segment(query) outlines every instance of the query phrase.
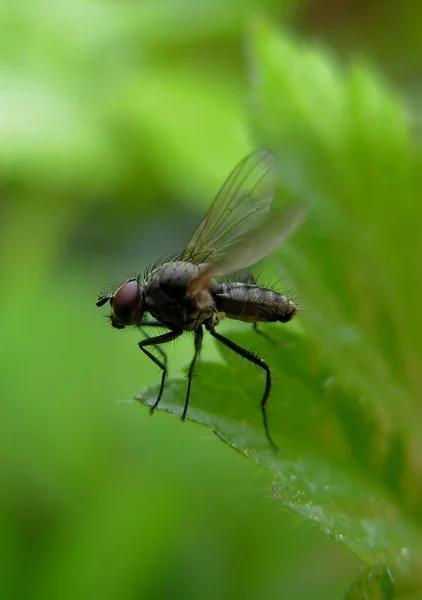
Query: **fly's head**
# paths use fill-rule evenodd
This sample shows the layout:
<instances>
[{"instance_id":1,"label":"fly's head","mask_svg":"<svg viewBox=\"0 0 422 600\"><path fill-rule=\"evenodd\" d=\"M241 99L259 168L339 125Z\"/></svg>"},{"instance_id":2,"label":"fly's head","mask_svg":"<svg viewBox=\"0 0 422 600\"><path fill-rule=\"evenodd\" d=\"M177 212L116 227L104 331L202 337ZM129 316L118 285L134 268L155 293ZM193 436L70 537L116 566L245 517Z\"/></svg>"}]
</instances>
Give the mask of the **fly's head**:
<instances>
[{"instance_id":1,"label":"fly's head","mask_svg":"<svg viewBox=\"0 0 422 600\"><path fill-rule=\"evenodd\" d=\"M137 278L131 278L126 281L111 294L105 294L100 296L96 304L99 308L109 301L111 306L111 313L110 317L111 323L114 328L121 329L131 325L136 325L140 323L144 312L144 291Z\"/></svg>"}]
</instances>

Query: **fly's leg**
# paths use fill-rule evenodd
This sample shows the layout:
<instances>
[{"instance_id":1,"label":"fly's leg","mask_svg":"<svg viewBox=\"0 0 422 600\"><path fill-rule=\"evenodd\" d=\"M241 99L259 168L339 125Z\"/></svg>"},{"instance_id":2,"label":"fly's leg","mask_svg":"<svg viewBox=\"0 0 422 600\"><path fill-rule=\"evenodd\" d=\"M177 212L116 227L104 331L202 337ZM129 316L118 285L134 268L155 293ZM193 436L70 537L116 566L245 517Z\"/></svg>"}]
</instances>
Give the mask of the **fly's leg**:
<instances>
[{"instance_id":1,"label":"fly's leg","mask_svg":"<svg viewBox=\"0 0 422 600\"><path fill-rule=\"evenodd\" d=\"M203 331L202 326L198 326L200 327L195 331L195 341L194 339L195 352L194 356L190 364L188 374L188 384L185 402L183 412L181 418L183 422L185 419L188 407L191 388L195 365L199 354L202 347L203 337Z\"/></svg>"},{"instance_id":2,"label":"fly's leg","mask_svg":"<svg viewBox=\"0 0 422 600\"><path fill-rule=\"evenodd\" d=\"M257 322L253 322L253 330L267 341L273 345L277 345L280 343L276 340L271 336L259 329L258 326Z\"/></svg>"},{"instance_id":3,"label":"fly's leg","mask_svg":"<svg viewBox=\"0 0 422 600\"><path fill-rule=\"evenodd\" d=\"M212 324L209 321L206 325L207 329L213 337L222 343L227 347L265 371L266 377L266 383L264 393L260 403L262 414L265 433L268 440L275 450L277 451L278 449L269 432L268 421L266 407L267 402L271 389L272 383L270 367L268 365L264 360L257 356L252 352L243 348L224 336L216 332Z\"/></svg>"},{"instance_id":4,"label":"fly's leg","mask_svg":"<svg viewBox=\"0 0 422 600\"><path fill-rule=\"evenodd\" d=\"M146 339L151 339L151 337L145 332L144 327L156 327L163 328L165 327L161 322L157 321L143 321L137 326ZM165 367L167 368L167 356L166 352L162 348L162 347L157 345L156 348L157 351L160 355L163 361Z\"/></svg>"},{"instance_id":5,"label":"fly's leg","mask_svg":"<svg viewBox=\"0 0 422 600\"><path fill-rule=\"evenodd\" d=\"M256 285L256 280L255 276L251 273L247 272L244 276L240 278L240 282L243 283L249 284Z\"/></svg>"},{"instance_id":6,"label":"fly's leg","mask_svg":"<svg viewBox=\"0 0 422 600\"><path fill-rule=\"evenodd\" d=\"M162 371L161 381L159 393L157 399L154 404L150 409L150 414L152 414L157 407L161 399L167 374L167 366L144 347L149 346L155 346L172 341L181 336L184 331L176 330L174 331L170 331L159 336L148 338L139 342L139 347Z\"/></svg>"},{"instance_id":7,"label":"fly's leg","mask_svg":"<svg viewBox=\"0 0 422 600\"><path fill-rule=\"evenodd\" d=\"M165 325L158 321L155 320L151 321L141 321L139 324L140 327L144 327L148 326L153 327L161 327L161 328L165 327Z\"/></svg>"},{"instance_id":8,"label":"fly's leg","mask_svg":"<svg viewBox=\"0 0 422 600\"><path fill-rule=\"evenodd\" d=\"M280 343L269 335L258 328L258 323L254 321L253 326L254 331L262 337L268 342L274 345L278 345ZM241 278L241 282L248 284L256 285L257 283L256 279L252 273L246 273L244 277Z\"/></svg>"}]
</instances>

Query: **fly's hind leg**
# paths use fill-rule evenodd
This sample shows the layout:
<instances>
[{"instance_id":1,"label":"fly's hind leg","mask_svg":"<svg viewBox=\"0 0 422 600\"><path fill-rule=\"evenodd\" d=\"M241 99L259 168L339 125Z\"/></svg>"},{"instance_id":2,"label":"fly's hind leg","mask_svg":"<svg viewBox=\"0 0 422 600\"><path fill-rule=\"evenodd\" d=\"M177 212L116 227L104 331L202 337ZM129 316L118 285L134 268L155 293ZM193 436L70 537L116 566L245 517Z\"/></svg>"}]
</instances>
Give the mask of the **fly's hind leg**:
<instances>
[{"instance_id":1,"label":"fly's hind leg","mask_svg":"<svg viewBox=\"0 0 422 600\"><path fill-rule=\"evenodd\" d=\"M267 401L269 397L272 385L271 371L269 365L264 360L257 356L252 352L243 348L224 336L216 332L212 323L207 321L206 328L213 337L244 358L256 365L264 371L266 376L266 383L264 393L260 403L262 414L264 428L266 436L269 442L276 451L278 451L278 447L273 440L269 431L266 407Z\"/></svg>"},{"instance_id":2,"label":"fly's hind leg","mask_svg":"<svg viewBox=\"0 0 422 600\"><path fill-rule=\"evenodd\" d=\"M151 352L146 349L146 346L155 346L157 347L161 344L172 341L182 335L183 331L179 330L174 330L152 338L148 338L139 342L139 347L162 371L161 381L159 393L156 401L150 409L150 414L152 414L157 407L161 399L167 374L167 365L153 355Z\"/></svg>"},{"instance_id":3,"label":"fly's hind leg","mask_svg":"<svg viewBox=\"0 0 422 600\"><path fill-rule=\"evenodd\" d=\"M256 322L254 322L253 325L253 330L267 341L273 345L279 345L280 342L279 342L271 336L261 330Z\"/></svg>"},{"instance_id":4,"label":"fly's hind leg","mask_svg":"<svg viewBox=\"0 0 422 600\"><path fill-rule=\"evenodd\" d=\"M194 373L195 365L201 349L203 340L203 330L201 325L195 332L195 338L194 342L195 348L195 353L193 358L190 364L188 374L188 384L184 407L183 412L181 417L182 421L185 420L186 415L188 407L192 381Z\"/></svg>"},{"instance_id":5,"label":"fly's hind leg","mask_svg":"<svg viewBox=\"0 0 422 600\"><path fill-rule=\"evenodd\" d=\"M257 284L255 276L252 273L248 272L244 275L244 276L240 278L241 283L243 283L255 285Z\"/></svg>"},{"instance_id":6,"label":"fly's hind leg","mask_svg":"<svg viewBox=\"0 0 422 600\"><path fill-rule=\"evenodd\" d=\"M278 345L279 343L278 341L260 329L257 322L253 322L253 327L254 331L270 343L274 345ZM244 277L241 278L241 282L243 283L255 285L257 284L256 279L252 273L246 273Z\"/></svg>"}]
</instances>

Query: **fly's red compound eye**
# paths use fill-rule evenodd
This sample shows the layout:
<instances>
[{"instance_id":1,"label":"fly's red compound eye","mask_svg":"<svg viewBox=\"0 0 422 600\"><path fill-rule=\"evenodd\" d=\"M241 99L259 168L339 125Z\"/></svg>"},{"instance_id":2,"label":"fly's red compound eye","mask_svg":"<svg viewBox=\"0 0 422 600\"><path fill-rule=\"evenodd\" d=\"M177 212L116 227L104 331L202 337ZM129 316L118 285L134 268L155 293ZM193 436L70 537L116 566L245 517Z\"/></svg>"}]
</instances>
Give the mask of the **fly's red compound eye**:
<instances>
[{"instance_id":1,"label":"fly's red compound eye","mask_svg":"<svg viewBox=\"0 0 422 600\"><path fill-rule=\"evenodd\" d=\"M121 286L114 295L111 302L112 306L112 323L120 326L136 324L140 317L143 310L143 299L138 281L135 279L130 279Z\"/></svg>"}]
</instances>

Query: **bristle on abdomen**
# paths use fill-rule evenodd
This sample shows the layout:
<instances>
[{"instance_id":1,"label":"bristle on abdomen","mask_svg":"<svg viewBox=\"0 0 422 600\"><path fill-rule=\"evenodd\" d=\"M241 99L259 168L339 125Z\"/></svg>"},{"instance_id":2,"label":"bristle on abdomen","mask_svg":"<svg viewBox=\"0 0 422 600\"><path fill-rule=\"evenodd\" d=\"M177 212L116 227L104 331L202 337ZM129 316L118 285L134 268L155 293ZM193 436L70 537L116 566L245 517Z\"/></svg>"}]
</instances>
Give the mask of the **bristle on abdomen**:
<instances>
[{"instance_id":1,"label":"bristle on abdomen","mask_svg":"<svg viewBox=\"0 0 422 600\"><path fill-rule=\"evenodd\" d=\"M292 319L298 310L297 305L285 295L278 293L273 290L260 287L256 285L252 285L243 283L223 283L218 285L217 291L214 296L218 312L225 313L227 317L237 320L252 322L286 322Z\"/></svg>"}]
</instances>

